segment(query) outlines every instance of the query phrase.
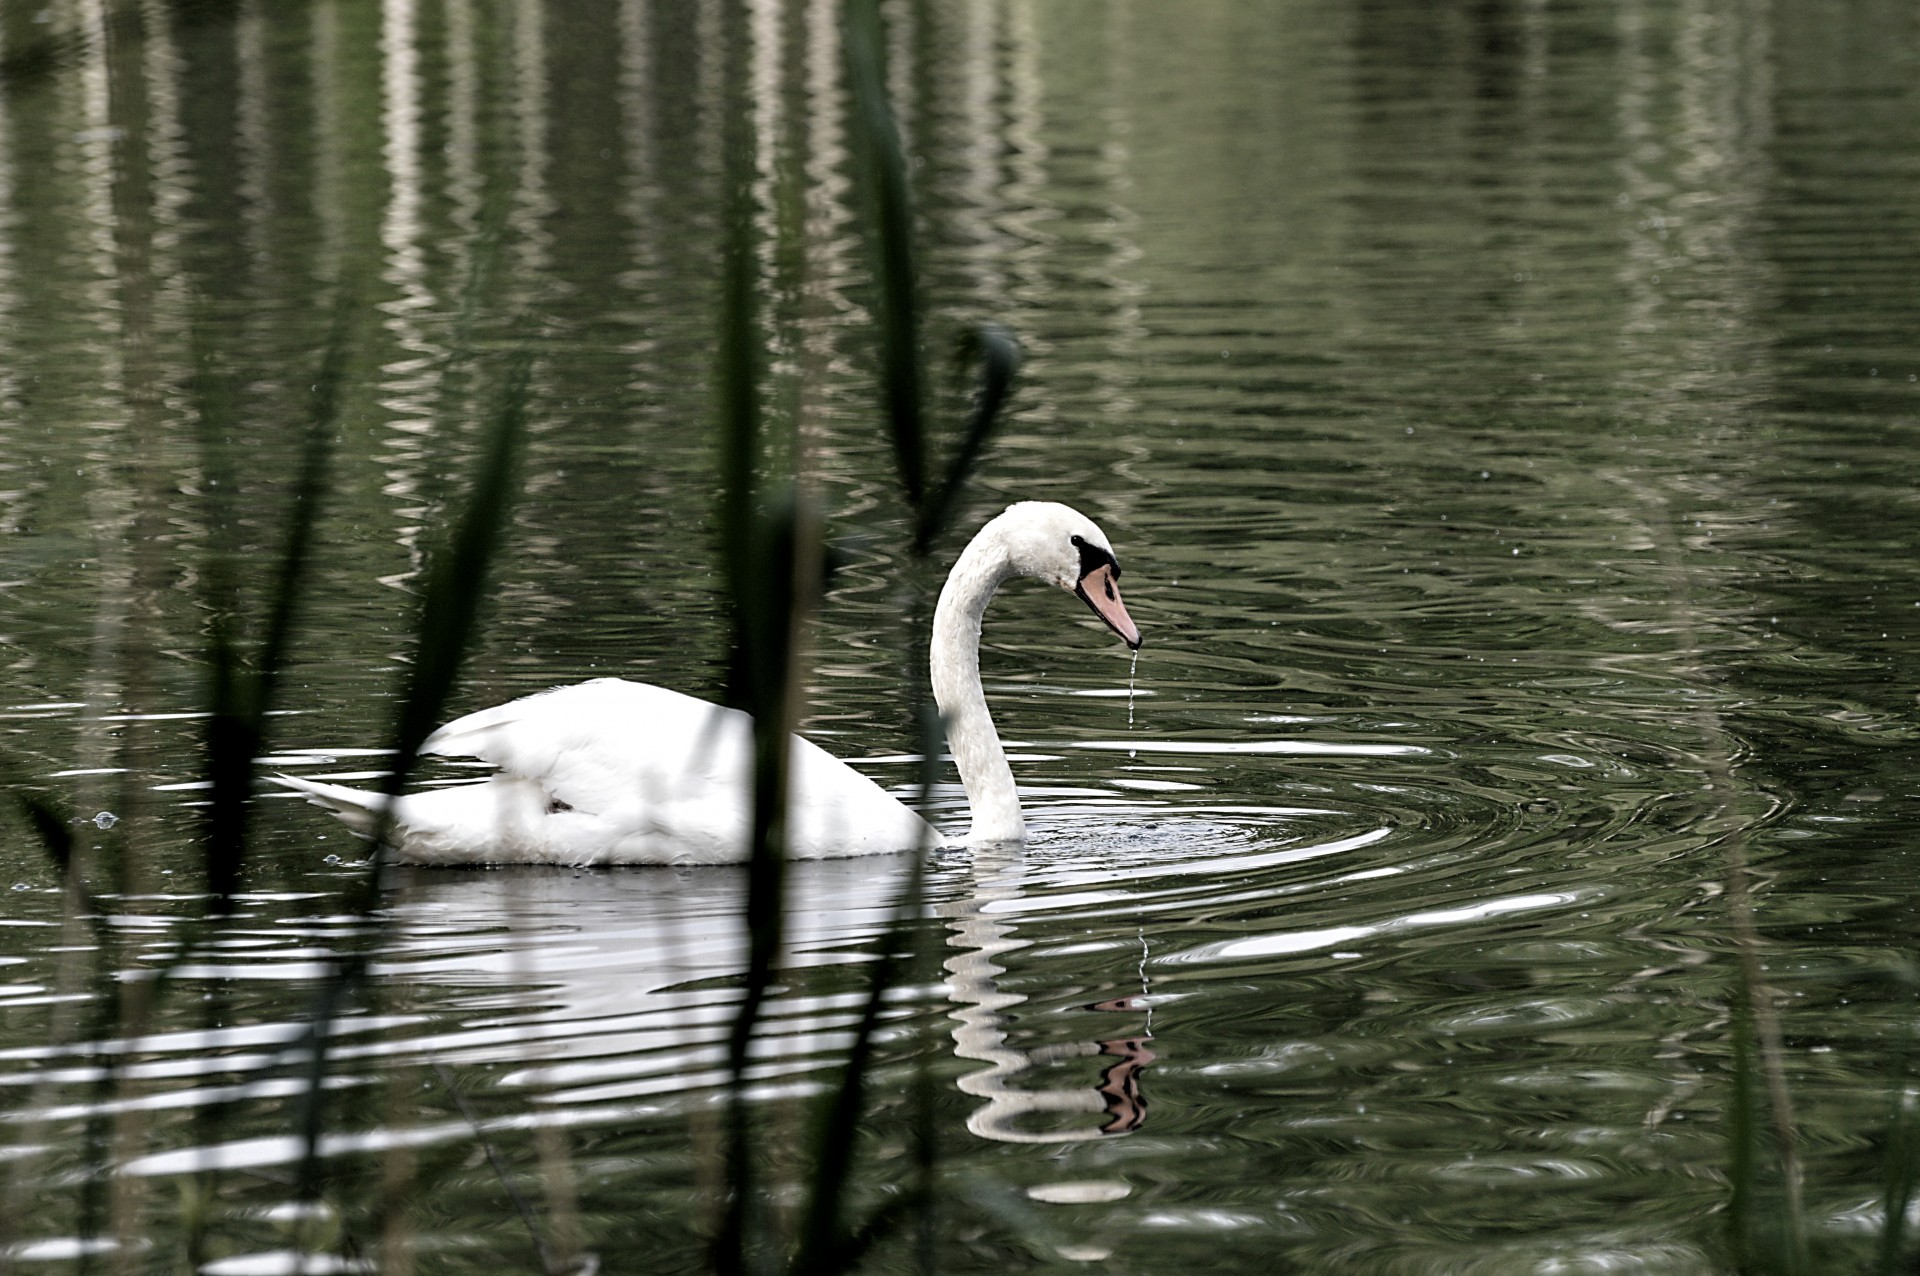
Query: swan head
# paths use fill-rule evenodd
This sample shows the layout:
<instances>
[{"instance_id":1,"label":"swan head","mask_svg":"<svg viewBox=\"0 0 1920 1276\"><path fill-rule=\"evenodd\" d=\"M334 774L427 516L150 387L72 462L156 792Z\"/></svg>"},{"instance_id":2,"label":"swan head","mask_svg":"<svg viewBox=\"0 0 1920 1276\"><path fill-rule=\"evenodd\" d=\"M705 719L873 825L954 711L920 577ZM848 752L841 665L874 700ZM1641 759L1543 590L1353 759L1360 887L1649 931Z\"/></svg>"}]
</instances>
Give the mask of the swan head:
<instances>
[{"instance_id":1,"label":"swan head","mask_svg":"<svg viewBox=\"0 0 1920 1276\"><path fill-rule=\"evenodd\" d=\"M1129 647L1137 650L1143 641L1141 633L1128 614L1117 587L1121 568L1105 534L1093 521L1065 504L1038 501L1013 504L989 524L1003 547L1010 570L1016 574L1034 577L1078 595Z\"/></svg>"}]
</instances>

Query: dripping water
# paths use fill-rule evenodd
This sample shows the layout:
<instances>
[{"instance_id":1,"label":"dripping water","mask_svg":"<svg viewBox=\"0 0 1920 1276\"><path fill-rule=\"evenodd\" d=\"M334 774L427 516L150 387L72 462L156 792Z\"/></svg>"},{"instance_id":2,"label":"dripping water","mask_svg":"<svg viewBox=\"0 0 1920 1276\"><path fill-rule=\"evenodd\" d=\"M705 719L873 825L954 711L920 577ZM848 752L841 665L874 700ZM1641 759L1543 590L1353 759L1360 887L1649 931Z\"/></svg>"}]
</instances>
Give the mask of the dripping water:
<instances>
[{"instance_id":1,"label":"dripping water","mask_svg":"<svg viewBox=\"0 0 1920 1276\"><path fill-rule=\"evenodd\" d=\"M1134 711L1135 687L1138 659L1138 648L1135 648L1132 653L1130 665L1128 695L1128 715L1127 722L1129 727L1134 726Z\"/></svg>"},{"instance_id":2,"label":"dripping water","mask_svg":"<svg viewBox=\"0 0 1920 1276\"><path fill-rule=\"evenodd\" d=\"M1134 726L1134 709L1136 677L1139 654L1139 648L1135 647L1132 652L1129 673L1129 680L1127 706L1128 711L1127 722L1129 729ZM1137 758L1137 749L1129 748L1128 755L1130 759Z\"/></svg>"}]
</instances>

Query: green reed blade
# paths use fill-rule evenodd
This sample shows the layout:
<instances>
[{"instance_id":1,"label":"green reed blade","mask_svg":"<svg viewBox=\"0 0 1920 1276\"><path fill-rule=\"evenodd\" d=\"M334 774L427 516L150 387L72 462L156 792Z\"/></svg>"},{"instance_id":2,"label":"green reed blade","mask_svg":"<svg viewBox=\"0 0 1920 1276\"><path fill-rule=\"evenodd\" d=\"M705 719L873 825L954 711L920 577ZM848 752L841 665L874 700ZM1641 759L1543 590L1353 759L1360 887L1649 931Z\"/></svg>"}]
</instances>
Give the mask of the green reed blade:
<instances>
[{"instance_id":1,"label":"green reed blade","mask_svg":"<svg viewBox=\"0 0 1920 1276\"><path fill-rule=\"evenodd\" d=\"M14 801L26 819L57 872L63 877L69 874L73 865L73 838L70 826L71 820L48 799L16 788L13 793Z\"/></svg>"},{"instance_id":2,"label":"green reed blade","mask_svg":"<svg viewBox=\"0 0 1920 1276\"><path fill-rule=\"evenodd\" d=\"M1742 972L1732 1008L1732 1090L1728 1115L1728 1176L1730 1189L1727 1216L1728 1239L1734 1270L1746 1276L1764 1273L1792 1276L1811 1270L1804 1221L1789 1183L1783 1183L1782 1200L1771 1209L1763 1206L1761 1177L1765 1171L1765 1142L1769 1124L1766 1097L1770 1080L1764 1055L1765 1043L1753 1004L1757 991ZM1793 1174L1793 1165L1783 1153L1784 1141L1773 1148L1781 1175ZM1784 1139L1776 1126L1775 1140Z\"/></svg>"},{"instance_id":3,"label":"green reed blade","mask_svg":"<svg viewBox=\"0 0 1920 1276\"><path fill-rule=\"evenodd\" d=\"M346 374L349 304L344 297L336 303L332 327L312 388L301 456L276 569L264 638L250 669L241 663L233 630L237 597L230 576L230 548L216 544L209 555L209 601L213 614L208 656L212 671L211 711L204 736L209 799L204 811L204 857L208 886L218 911L228 908L247 858L256 759L262 752L269 718L311 569L312 544L319 508L324 499L341 386ZM210 512L216 528L224 528L237 484L227 466L221 431L230 403L220 382L212 382L200 399L203 453L207 458Z\"/></svg>"},{"instance_id":4,"label":"green reed blade","mask_svg":"<svg viewBox=\"0 0 1920 1276\"><path fill-rule=\"evenodd\" d=\"M960 362L978 365L978 379L973 400L955 452L946 471L922 508L915 532L914 552L924 555L947 528L957 506L957 499L1003 415L1022 361L1021 347L1010 331L997 324L984 324L968 332L960 341L957 356Z\"/></svg>"},{"instance_id":5,"label":"green reed blade","mask_svg":"<svg viewBox=\"0 0 1920 1276\"><path fill-rule=\"evenodd\" d=\"M1728 1121L1730 1199L1727 1212L1728 1239L1738 1272L1754 1271L1756 1207L1759 1166L1759 1086L1756 1075L1752 1024L1746 989L1741 988L1734 1008L1732 1026L1732 1090Z\"/></svg>"},{"instance_id":6,"label":"green reed blade","mask_svg":"<svg viewBox=\"0 0 1920 1276\"><path fill-rule=\"evenodd\" d=\"M724 251L720 325L715 377L715 410L718 423L721 551L727 584L734 647L727 689L728 704L750 710L766 699L766 642L772 623L772 607L757 586L763 573L756 485L762 458L762 414L758 391L762 358L755 326L756 310L749 170L733 173L728 203L727 240Z\"/></svg>"},{"instance_id":7,"label":"green reed blade","mask_svg":"<svg viewBox=\"0 0 1920 1276\"><path fill-rule=\"evenodd\" d=\"M260 690L253 708L261 723L270 712L298 619L299 607L311 569L314 533L320 508L326 494L349 351L348 327L353 305L347 297L337 300L328 341L311 389L307 428L265 631L257 661Z\"/></svg>"},{"instance_id":8,"label":"green reed blade","mask_svg":"<svg viewBox=\"0 0 1920 1276\"><path fill-rule=\"evenodd\" d=\"M931 490L926 481L928 439L922 401L918 313L905 159L886 96L883 30L876 0L849 0L844 13L845 46L852 99L856 170L866 205L879 300L877 310L883 407L906 500L913 515L912 562L920 565L949 521L1007 401L1019 364L1019 346L1003 328L984 325L961 344L961 358L979 368L977 389L955 453ZM901 893L839 1080L816 1112L813 1125L812 1182L789 1270L797 1276L820 1276L852 1269L876 1241L915 1213L921 1218L919 1257L922 1270L931 1270L934 1151L930 1085L923 1074L915 1086L914 1184L856 1226L848 1225L846 1206L880 1014L888 992L923 963L923 927L918 923L928 848L916 848L908 882ZM925 709L926 683L916 660L911 695L923 764L922 807L931 790L940 731L938 715ZM923 642L926 614L916 606L910 641Z\"/></svg>"},{"instance_id":9,"label":"green reed blade","mask_svg":"<svg viewBox=\"0 0 1920 1276\"><path fill-rule=\"evenodd\" d=\"M533 354L522 347L511 354L490 416L466 500L449 537L431 556L417 624L414 662L407 677L394 729L395 757L382 790L392 799L400 794L418 761L420 747L438 723L473 638L491 567L501 548L517 488L518 459L524 435ZM294 1180L297 1199L317 1199L320 1182L319 1146L324 1128L330 1033L348 997L367 977L367 953L344 953L319 989L303 1042L309 1052L301 1103L293 1118L303 1148ZM347 899L352 911L364 916L374 912L386 844L391 834L391 801L373 831L370 869Z\"/></svg>"},{"instance_id":10,"label":"green reed blade","mask_svg":"<svg viewBox=\"0 0 1920 1276\"><path fill-rule=\"evenodd\" d=\"M872 1215L848 1236L835 1255L834 1272L849 1272L857 1269L873 1246L894 1232L917 1214L923 1218L930 1216L931 1199L916 1188L877 1207ZM921 1271L929 1270L928 1264L921 1263Z\"/></svg>"},{"instance_id":11,"label":"green reed blade","mask_svg":"<svg viewBox=\"0 0 1920 1276\"><path fill-rule=\"evenodd\" d=\"M438 725L472 641L489 571L504 541L504 533L517 490L518 457L523 437L533 355L521 348L509 357L502 385L482 443L482 450L462 513L449 540L431 560L421 606L415 661L395 727L396 760L385 786L390 795L401 791L417 759L420 746Z\"/></svg>"},{"instance_id":12,"label":"green reed blade","mask_svg":"<svg viewBox=\"0 0 1920 1276\"><path fill-rule=\"evenodd\" d=\"M542 1272L547 1276L558 1276L562 1269L556 1261L554 1250L543 1234L534 1210L515 1184L501 1153L480 1122L449 1068L436 1060L431 1066L438 1080L483 1151L496 1178L528 1233Z\"/></svg>"},{"instance_id":13,"label":"green reed blade","mask_svg":"<svg viewBox=\"0 0 1920 1276\"><path fill-rule=\"evenodd\" d=\"M1914 1264L1901 1262L1907 1247L1906 1229L1907 1215L1920 1182L1920 1141L1914 1131L1914 1105L1912 1097L1903 1088L1894 1097L1894 1111L1889 1122L1885 1155L1883 1200L1883 1225L1878 1241L1877 1271L1883 1276L1893 1276L1902 1271L1913 1272Z\"/></svg>"},{"instance_id":14,"label":"green reed blade","mask_svg":"<svg viewBox=\"0 0 1920 1276\"><path fill-rule=\"evenodd\" d=\"M725 236L714 401L719 447L721 549L732 629L726 701L752 715L752 750L745 928L749 946L741 999L728 1030L723 1194L709 1253L712 1269L724 1276L762 1269L767 1255L763 1193L756 1188L747 1072L751 1042L774 982L783 940L785 885L785 803L790 744L788 687L796 599L794 559L796 505L790 500L773 512L758 485L765 452L755 256L754 145L749 119L736 109L725 120ZM732 86L745 86L749 37L742 7L727 8L726 77Z\"/></svg>"},{"instance_id":15,"label":"green reed blade","mask_svg":"<svg viewBox=\"0 0 1920 1276\"><path fill-rule=\"evenodd\" d=\"M237 633L240 602L235 567L240 551L234 540L238 478L232 463L232 434L237 424L232 377L212 350L203 348L206 333L194 327L194 372L190 380L201 466L201 505L209 539L200 574L208 620L206 663L209 671L208 716L203 734L204 778L209 787L209 802L203 810L202 860L216 911L224 911L238 874L246 803L250 795L252 744L243 703L245 678Z\"/></svg>"},{"instance_id":16,"label":"green reed blade","mask_svg":"<svg viewBox=\"0 0 1920 1276\"><path fill-rule=\"evenodd\" d=\"M849 0L844 12L844 40L853 107L850 127L857 185L868 212L870 252L876 281L883 409L908 505L918 512L926 494L926 432L924 424L918 301L914 265L913 226L904 155L887 96L883 33L877 0Z\"/></svg>"},{"instance_id":17,"label":"green reed blade","mask_svg":"<svg viewBox=\"0 0 1920 1276\"><path fill-rule=\"evenodd\" d=\"M885 1209L853 1231L846 1227L844 1202L857 1146L876 1031L887 994L899 984L913 963L926 867L924 847L915 849L908 880L896 902L891 923L884 938L883 957L875 966L839 1083L816 1114L814 1125L813 1178L802 1230L790 1272L794 1276L825 1276L850 1269L874 1240L900 1216ZM917 1189L908 1195L924 1208Z\"/></svg>"}]
</instances>

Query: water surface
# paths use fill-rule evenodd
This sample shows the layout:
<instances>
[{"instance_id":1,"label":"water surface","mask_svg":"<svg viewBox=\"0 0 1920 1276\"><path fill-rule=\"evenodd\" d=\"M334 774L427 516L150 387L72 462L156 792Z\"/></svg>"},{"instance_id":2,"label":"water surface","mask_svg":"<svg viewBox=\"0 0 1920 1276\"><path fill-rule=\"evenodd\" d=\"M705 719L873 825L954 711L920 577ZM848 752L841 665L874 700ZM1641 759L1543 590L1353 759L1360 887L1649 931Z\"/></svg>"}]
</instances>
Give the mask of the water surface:
<instances>
[{"instance_id":1,"label":"water surface","mask_svg":"<svg viewBox=\"0 0 1920 1276\"><path fill-rule=\"evenodd\" d=\"M1885 1130L1912 1080L1920 412L1920 33L1905 5L1696 3L970 3L892 8L896 102L912 149L935 332L995 317L1029 349L1017 411L968 498L967 528L1016 498L1069 500L1110 534L1146 641L1129 710L1129 655L1072 599L1014 584L990 612L983 667L1034 828L1024 852L940 855L928 890L941 967L890 1001L866 1126L864 1201L904 1174L917 1066L930 1067L942 1167L941 1260L951 1271L1688 1272L1727 1270L1732 1042L1742 929L1727 896L1736 856L1752 862L1753 937L1779 1019L1813 1243L1830 1271L1868 1259L1881 1221ZM370 953L373 981L336 1028L327 1135L331 1253L377 1255L392 1198L421 1264L447 1270L534 1269L533 1250L481 1145L610 1272L697 1270L717 1176L725 1029L742 987L735 870L408 872L372 924L348 912L361 846L304 804L262 802L261 850L234 920L207 931L192 827L211 563L241 563L240 606L258 612L332 296L353 293L355 358L316 585L270 764L309 775L377 775L424 556L469 460L497 344L529 335L539 351L525 491L459 708L608 672L715 695L723 672L709 405L722 122L746 111L758 140L772 415L817 483L851 561L821 617L808 734L905 788L906 525L873 409L867 287L850 186L832 5L748 4L745 84L726 78L723 5L364 4L6 8L0 35L0 688L6 757L83 816L99 910L76 917L23 825L0 841L0 1099L12 1261L53 1271L127 1234L170 1265L203 1219L202 1271L264 1273L291 1247L309 1015L339 954ZM836 1076L904 864L805 864L794 880L792 957L753 1060L774 1177L797 1175L807 1098ZM198 433L216 385L236 424L210 453Z\"/></svg>"}]
</instances>

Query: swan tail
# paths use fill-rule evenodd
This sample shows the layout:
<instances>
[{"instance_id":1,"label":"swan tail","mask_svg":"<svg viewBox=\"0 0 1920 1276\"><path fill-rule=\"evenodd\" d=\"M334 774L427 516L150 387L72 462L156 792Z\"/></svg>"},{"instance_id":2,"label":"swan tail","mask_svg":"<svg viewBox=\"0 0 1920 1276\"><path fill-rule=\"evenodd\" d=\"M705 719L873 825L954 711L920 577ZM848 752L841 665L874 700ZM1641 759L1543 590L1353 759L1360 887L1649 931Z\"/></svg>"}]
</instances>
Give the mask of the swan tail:
<instances>
[{"instance_id":1,"label":"swan tail","mask_svg":"<svg viewBox=\"0 0 1920 1276\"><path fill-rule=\"evenodd\" d=\"M389 829L391 857L398 863L427 864L564 863L591 862L603 858L586 851L571 852L547 846L546 820L550 814L549 801L536 782L495 775L490 781L441 787L404 795L396 801ZM267 777L335 815L359 837L373 837L387 801L385 794L282 775Z\"/></svg>"},{"instance_id":2,"label":"swan tail","mask_svg":"<svg viewBox=\"0 0 1920 1276\"><path fill-rule=\"evenodd\" d=\"M388 800L384 794L324 783L281 774L266 777L273 782L303 795L308 802L334 814L360 836L372 836L382 810Z\"/></svg>"}]
</instances>

